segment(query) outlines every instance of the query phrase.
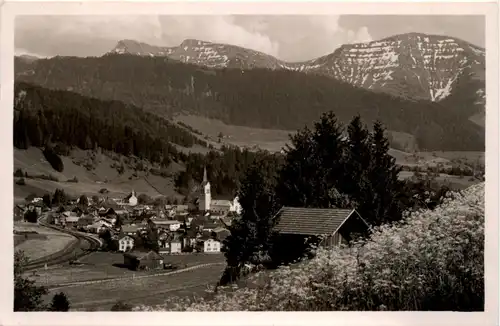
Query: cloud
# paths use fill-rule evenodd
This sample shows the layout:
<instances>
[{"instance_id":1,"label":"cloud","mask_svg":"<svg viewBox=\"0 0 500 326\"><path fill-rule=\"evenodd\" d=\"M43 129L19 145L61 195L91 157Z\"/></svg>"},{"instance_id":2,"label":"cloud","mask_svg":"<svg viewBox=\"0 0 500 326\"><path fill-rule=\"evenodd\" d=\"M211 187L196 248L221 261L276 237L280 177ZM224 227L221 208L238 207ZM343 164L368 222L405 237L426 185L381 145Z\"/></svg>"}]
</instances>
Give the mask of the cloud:
<instances>
[{"instance_id":1,"label":"cloud","mask_svg":"<svg viewBox=\"0 0 500 326\"><path fill-rule=\"evenodd\" d=\"M347 42L345 43L361 43L374 41L370 34L367 27L363 26L356 31L351 30L347 30Z\"/></svg>"},{"instance_id":2,"label":"cloud","mask_svg":"<svg viewBox=\"0 0 500 326\"><path fill-rule=\"evenodd\" d=\"M158 15L114 16L91 15L89 16L17 16L15 28L15 47L25 52L43 55L99 56L110 50L122 39L131 39L155 45L168 46L177 46L187 38L237 45L266 53L287 61L303 61L313 59L331 53L342 44L364 42L410 31L448 34L456 37L471 35L468 39L484 34L484 25L480 19L472 20L461 17L435 16L359 16L317 15L313 16L299 15L214 15L198 16Z\"/></svg>"},{"instance_id":3,"label":"cloud","mask_svg":"<svg viewBox=\"0 0 500 326\"><path fill-rule=\"evenodd\" d=\"M272 55L278 55L279 43L270 39L270 37L262 33L266 27L262 25L260 31L257 25L252 29L248 29L238 24L234 16L161 16L159 19L163 31L162 35L165 45L174 46L180 43L185 39L191 38L220 43L226 43L249 48Z\"/></svg>"}]
</instances>

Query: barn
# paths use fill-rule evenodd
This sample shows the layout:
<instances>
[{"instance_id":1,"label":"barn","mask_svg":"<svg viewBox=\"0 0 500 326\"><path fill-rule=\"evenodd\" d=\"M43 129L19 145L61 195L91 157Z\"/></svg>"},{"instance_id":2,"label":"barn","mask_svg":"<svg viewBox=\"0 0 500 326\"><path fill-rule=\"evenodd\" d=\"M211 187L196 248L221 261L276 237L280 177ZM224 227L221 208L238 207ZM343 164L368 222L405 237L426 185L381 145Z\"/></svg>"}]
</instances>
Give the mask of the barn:
<instances>
[{"instance_id":1,"label":"barn","mask_svg":"<svg viewBox=\"0 0 500 326\"><path fill-rule=\"evenodd\" d=\"M296 252L303 252L307 246L313 243L326 248L330 248L344 244L348 244L353 238L355 234L365 235L370 228L368 224L355 209L340 209L334 208L328 209L314 208L288 207L284 206L276 215L277 222L275 229L280 234L280 239L281 255L286 256L290 253L290 258L292 258Z\"/></svg>"},{"instance_id":2,"label":"barn","mask_svg":"<svg viewBox=\"0 0 500 326\"><path fill-rule=\"evenodd\" d=\"M143 270L158 269L162 269L164 264L162 256L157 253L153 251L146 252L144 251L134 251L132 252L124 253L124 265L133 270Z\"/></svg>"}]
</instances>

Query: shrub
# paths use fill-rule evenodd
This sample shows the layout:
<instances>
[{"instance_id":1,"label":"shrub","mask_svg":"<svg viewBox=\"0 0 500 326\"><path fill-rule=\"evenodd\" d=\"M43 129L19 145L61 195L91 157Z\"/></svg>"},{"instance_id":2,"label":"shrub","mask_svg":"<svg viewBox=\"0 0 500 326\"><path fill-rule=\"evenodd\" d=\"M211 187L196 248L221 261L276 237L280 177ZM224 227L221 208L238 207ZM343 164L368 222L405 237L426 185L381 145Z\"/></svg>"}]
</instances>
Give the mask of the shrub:
<instances>
[{"instance_id":1,"label":"shrub","mask_svg":"<svg viewBox=\"0 0 500 326\"><path fill-rule=\"evenodd\" d=\"M46 159L56 171L61 172L63 172L64 168L64 164L63 164L62 160L57 154L51 147L46 147L43 153Z\"/></svg>"},{"instance_id":2,"label":"shrub","mask_svg":"<svg viewBox=\"0 0 500 326\"><path fill-rule=\"evenodd\" d=\"M25 171L24 173L22 169L17 169L14 174L15 177L17 177L21 178L25 176Z\"/></svg>"},{"instance_id":3,"label":"shrub","mask_svg":"<svg viewBox=\"0 0 500 326\"><path fill-rule=\"evenodd\" d=\"M51 311L58 311L62 312L65 311L69 311L70 307L70 304L68 299L64 292L61 292L54 295L49 309Z\"/></svg>"},{"instance_id":4,"label":"shrub","mask_svg":"<svg viewBox=\"0 0 500 326\"><path fill-rule=\"evenodd\" d=\"M111 311L132 311L132 308L134 308L130 305L121 301L117 301L111 308Z\"/></svg>"},{"instance_id":5,"label":"shrub","mask_svg":"<svg viewBox=\"0 0 500 326\"><path fill-rule=\"evenodd\" d=\"M110 192L105 188L103 188L99 190L99 193L104 194Z\"/></svg>"},{"instance_id":6,"label":"shrub","mask_svg":"<svg viewBox=\"0 0 500 326\"><path fill-rule=\"evenodd\" d=\"M16 184L21 185L26 185L25 179L23 178L21 178L17 180L16 183Z\"/></svg>"},{"instance_id":7,"label":"shrub","mask_svg":"<svg viewBox=\"0 0 500 326\"><path fill-rule=\"evenodd\" d=\"M260 311L267 310L289 311L374 310L385 310L484 311L484 183L470 187L461 193L449 193L441 205L432 210L421 210L405 215L402 221L391 225L383 225L375 229L369 239L359 241L351 246L329 250L318 249L315 258L292 267L281 267L275 271L259 272L248 280L254 286L241 288L234 291L220 291L209 300L199 299L192 302L175 298L158 307L136 307L135 310L237 311L242 310Z\"/></svg>"}]
</instances>

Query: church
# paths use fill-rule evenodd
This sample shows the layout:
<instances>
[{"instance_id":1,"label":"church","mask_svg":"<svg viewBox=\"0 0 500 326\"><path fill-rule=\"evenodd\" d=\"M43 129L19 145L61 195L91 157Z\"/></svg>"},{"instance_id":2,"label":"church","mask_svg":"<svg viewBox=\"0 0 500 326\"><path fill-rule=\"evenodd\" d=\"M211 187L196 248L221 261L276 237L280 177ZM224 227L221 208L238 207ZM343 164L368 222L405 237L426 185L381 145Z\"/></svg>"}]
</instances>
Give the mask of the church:
<instances>
[{"instance_id":1,"label":"church","mask_svg":"<svg viewBox=\"0 0 500 326\"><path fill-rule=\"evenodd\" d=\"M239 203L237 195L232 201L228 200L215 200L211 198L211 191L210 182L208 181L206 167L204 171L203 181L201 185L201 195L199 199L199 210L204 212L208 212L216 214L225 214L229 212L234 212L241 215L241 206Z\"/></svg>"}]
</instances>

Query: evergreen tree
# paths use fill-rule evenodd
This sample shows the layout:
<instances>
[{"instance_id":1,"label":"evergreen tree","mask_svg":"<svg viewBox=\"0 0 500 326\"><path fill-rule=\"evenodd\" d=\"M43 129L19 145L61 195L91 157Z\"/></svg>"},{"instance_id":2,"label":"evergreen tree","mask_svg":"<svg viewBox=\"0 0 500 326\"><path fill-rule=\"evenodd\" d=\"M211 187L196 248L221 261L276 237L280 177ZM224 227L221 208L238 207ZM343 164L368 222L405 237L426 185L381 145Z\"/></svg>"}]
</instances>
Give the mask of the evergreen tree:
<instances>
[{"instance_id":1,"label":"evergreen tree","mask_svg":"<svg viewBox=\"0 0 500 326\"><path fill-rule=\"evenodd\" d=\"M240 203L242 207L242 214L240 219L236 220L230 228L231 233L224 242L224 249L228 267L224 273L221 279L222 284L233 281L239 277L241 269L245 263L249 262L255 264L264 264L268 263L270 259L269 254L272 244L273 229L275 222L274 217L279 209L279 203L274 191L276 186L277 174L277 167L272 159L263 159L254 163L246 172L241 182L241 188L238 194Z\"/></svg>"},{"instance_id":2,"label":"evergreen tree","mask_svg":"<svg viewBox=\"0 0 500 326\"><path fill-rule=\"evenodd\" d=\"M403 195L403 184L398 178L398 174L402 169L395 164L395 158L389 155L389 146L387 138L385 136L385 130L382 124L377 120L373 126L373 130L371 136L371 162L368 175L371 188L370 190L371 196L365 196L364 201L364 206L361 211L362 216L366 216L373 224L378 225L385 222L395 221L400 220L403 208L400 200Z\"/></svg>"},{"instance_id":3,"label":"evergreen tree","mask_svg":"<svg viewBox=\"0 0 500 326\"><path fill-rule=\"evenodd\" d=\"M62 312L69 311L70 307L70 304L68 299L64 292L60 292L60 293L54 295L51 302L50 311L57 311Z\"/></svg>"},{"instance_id":4,"label":"evergreen tree","mask_svg":"<svg viewBox=\"0 0 500 326\"><path fill-rule=\"evenodd\" d=\"M320 120L316 124L313 132L307 126L291 137L292 146L287 147L286 152L285 164L280 173L280 181L277 188L277 192L282 203L286 206L327 208L332 207L337 207L340 203L337 195L339 187L344 179L345 170L344 165L344 144L340 125L331 111L322 115Z\"/></svg>"},{"instance_id":5,"label":"evergreen tree","mask_svg":"<svg viewBox=\"0 0 500 326\"><path fill-rule=\"evenodd\" d=\"M370 134L366 127L362 124L360 115L356 115L347 127L348 136L346 150L345 168L344 181L341 185L341 189L344 193L349 194L352 199L361 204L366 199L365 196L371 192L369 180L367 180L371 161L371 153Z\"/></svg>"},{"instance_id":6,"label":"evergreen tree","mask_svg":"<svg viewBox=\"0 0 500 326\"><path fill-rule=\"evenodd\" d=\"M340 187L346 180L345 173L345 160L344 156L345 144L342 134L343 126L339 123L334 113L331 111L322 115L319 121L315 123L315 128L313 138L316 150L314 156L308 159L315 161L316 167L316 191L314 195L317 200L314 207L328 208L331 207L338 207L338 198L337 194Z\"/></svg>"},{"instance_id":7,"label":"evergreen tree","mask_svg":"<svg viewBox=\"0 0 500 326\"><path fill-rule=\"evenodd\" d=\"M283 205L288 206L309 207L313 205L315 200L314 194L316 189L315 178L318 166L317 162L314 162L314 158L316 157L312 131L307 126L304 129L300 130L294 135L290 137L291 146L287 145L285 149L286 156L284 165L280 173L280 181L278 182L277 191Z\"/></svg>"},{"instance_id":8,"label":"evergreen tree","mask_svg":"<svg viewBox=\"0 0 500 326\"><path fill-rule=\"evenodd\" d=\"M64 190L60 189L56 189L53 196L52 200L52 204L55 205L65 204L67 198L65 193Z\"/></svg>"},{"instance_id":9,"label":"evergreen tree","mask_svg":"<svg viewBox=\"0 0 500 326\"><path fill-rule=\"evenodd\" d=\"M143 241L143 245L145 249L152 250L158 253L159 251L159 246L158 241L159 239L158 234L158 230L155 224L154 224L149 218L147 222L146 233L142 239Z\"/></svg>"},{"instance_id":10,"label":"evergreen tree","mask_svg":"<svg viewBox=\"0 0 500 326\"><path fill-rule=\"evenodd\" d=\"M48 293L48 290L44 287L35 285L35 281L23 277L23 275L25 268L29 261L28 257L21 251L16 251L14 255L14 311L43 311L46 307L41 303L43 302L42 297Z\"/></svg>"},{"instance_id":11,"label":"evergreen tree","mask_svg":"<svg viewBox=\"0 0 500 326\"><path fill-rule=\"evenodd\" d=\"M43 201L46 206L50 208L52 203L51 196L51 195L47 193L48 194L44 194L42 198L43 198Z\"/></svg>"},{"instance_id":12,"label":"evergreen tree","mask_svg":"<svg viewBox=\"0 0 500 326\"><path fill-rule=\"evenodd\" d=\"M84 195L81 195L79 198L78 204L83 207L87 207L89 203L88 197Z\"/></svg>"}]
</instances>

